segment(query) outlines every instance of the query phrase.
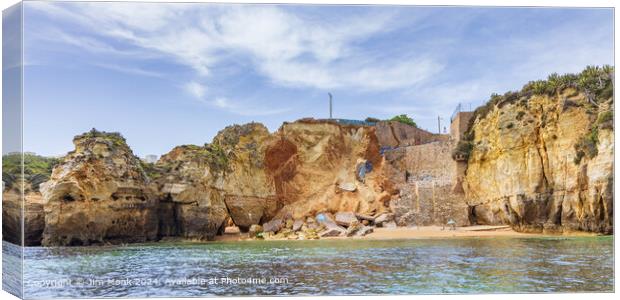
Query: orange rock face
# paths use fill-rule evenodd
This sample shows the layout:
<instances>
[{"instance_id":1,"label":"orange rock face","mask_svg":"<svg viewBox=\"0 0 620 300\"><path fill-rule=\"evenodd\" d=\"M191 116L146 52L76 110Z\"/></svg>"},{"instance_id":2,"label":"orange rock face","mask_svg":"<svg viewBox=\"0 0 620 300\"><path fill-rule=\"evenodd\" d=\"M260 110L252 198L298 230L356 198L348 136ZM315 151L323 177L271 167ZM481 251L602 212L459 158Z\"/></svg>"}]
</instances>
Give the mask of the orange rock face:
<instances>
[{"instance_id":1,"label":"orange rock face","mask_svg":"<svg viewBox=\"0 0 620 300\"><path fill-rule=\"evenodd\" d=\"M335 123L309 120L304 120L285 124L274 135L273 140L267 149L265 159L268 174L273 177L276 193L277 204L279 215L290 214L295 220L325 211L329 212L348 211L363 213L376 213L384 211L387 207L379 200L389 193L383 188L385 179L382 172L383 163L379 151L379 144L373 127L340 125ZM365 172L363 180L359 180L358 165L367 163L371 167Z\"/></svg>"}]
</instances>

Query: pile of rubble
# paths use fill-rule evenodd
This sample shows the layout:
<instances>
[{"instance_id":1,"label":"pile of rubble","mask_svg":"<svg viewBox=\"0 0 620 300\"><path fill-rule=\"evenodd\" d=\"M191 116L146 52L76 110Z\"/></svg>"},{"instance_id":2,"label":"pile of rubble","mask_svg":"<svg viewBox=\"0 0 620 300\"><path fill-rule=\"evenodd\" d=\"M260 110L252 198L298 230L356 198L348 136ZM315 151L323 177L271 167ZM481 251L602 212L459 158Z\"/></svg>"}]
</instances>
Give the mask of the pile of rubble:
<instances>
[{"instance_id":1,"label":"pile of rubble","mask_svg":"<svg viewBox=\"0 0 620 300\"><path fill-rule=\"evenodd\" d=\"M279 218L275 218L261 225L251 225L249 232L249 236L254 238L270 240L280 240L284 239L293 240L303 240L324 238L331 237L361 237L373 232L375 227L382 227L391 228L396 227L393 214L389 213L384 213L374 216L354 213L355 212L340 212L333 214L326 212L319 213L314 217L309 217L305 219Z\"/></svg>"}]
</instances>

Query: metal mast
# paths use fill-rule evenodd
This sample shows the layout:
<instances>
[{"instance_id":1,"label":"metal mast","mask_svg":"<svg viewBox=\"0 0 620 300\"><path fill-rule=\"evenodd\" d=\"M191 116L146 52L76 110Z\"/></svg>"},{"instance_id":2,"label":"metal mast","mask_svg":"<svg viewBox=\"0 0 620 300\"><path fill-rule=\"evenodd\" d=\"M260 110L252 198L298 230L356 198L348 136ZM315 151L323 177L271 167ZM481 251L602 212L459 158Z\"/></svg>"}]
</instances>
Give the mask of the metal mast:
<instances>
[{"instance_id":1,"label":"metal mast","mask_svg":"<svg viewBox=\"0 0 620 300\"><path fill-rule=\"evenodd\" d=\"M329 97L329 118L331 119L333 118L332 113L332 107L333 97L331 93L328 93Z\"/></svg>"}]
</instances>

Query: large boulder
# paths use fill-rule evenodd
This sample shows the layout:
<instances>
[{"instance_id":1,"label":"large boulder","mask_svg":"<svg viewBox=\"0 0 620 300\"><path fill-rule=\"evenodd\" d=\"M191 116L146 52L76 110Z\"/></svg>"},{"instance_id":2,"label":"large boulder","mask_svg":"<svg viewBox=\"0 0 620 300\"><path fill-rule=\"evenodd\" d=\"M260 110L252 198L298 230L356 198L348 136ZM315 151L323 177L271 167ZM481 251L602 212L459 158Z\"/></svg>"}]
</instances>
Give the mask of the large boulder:
<instances>
[{"instance_id":1,"label":"large boulder","mask_svg":"<svg viewBox=\"0 0 620 300\"><path fill-rule=\"evenodd\" d=\"M341 226L337 224L331 215L327 213L321 213L316 215L316 221L325 229L319 233L319 237L331 237L342 236L346 235L347 230Z\"/></svg>"},{"instance_id":2,"label":"large boulder","mask_svg":"<svg viewBox=\"0 0 620 300\"><path fill-rule=\"evenodd\" d=\"M293 231L297 231L301 230L304 224L303 220L295 220L293 224L292 229Z\"/></svg>"},{"instance_id":3,"label":"large boulder","mask_svg":"<svg viewBox=\"0 0 620 300\"><path fill-rule=\"evenodd\" d=\"M243 196L231 196L226 196L225 203L232 218L234 223L244 230L247 230L251 225L259 223L264 213L265 207L265 199L263 198Z\"/></svg>"},{"instance_id":4,"label":"large boulder","mask_svg":"<svg viewBox=\"0 0 620 300\"><path fill-rule=\"evenodd\" d=\"M384 225L383 224L394 220L394 214L390 213L383 213L376 217L374 221L375 225L380 226Z\"/></svg>"},{"instance_id":5,"label":"large boulder","mask_svg":"<svg viewBox=\"0 0 620 300\"><path fill-rule=\"evenodd\" d=\"M359 222L354 212L339 212L335 214L335 222L339 225L343 226L348 227Z\"/></svg>"},{"instance_id":6,"label":"large boulder","mask_svg":"<svg viewBox=\"0 0 620 300\"><path fill-rule=\"evenodd\" d=\"M263 224L263 231L266 232L270 232L275 233L279 231L284 227L284 225L283 221L279 218L275 218L270 221Z\"/></svg>"}]
</instances>

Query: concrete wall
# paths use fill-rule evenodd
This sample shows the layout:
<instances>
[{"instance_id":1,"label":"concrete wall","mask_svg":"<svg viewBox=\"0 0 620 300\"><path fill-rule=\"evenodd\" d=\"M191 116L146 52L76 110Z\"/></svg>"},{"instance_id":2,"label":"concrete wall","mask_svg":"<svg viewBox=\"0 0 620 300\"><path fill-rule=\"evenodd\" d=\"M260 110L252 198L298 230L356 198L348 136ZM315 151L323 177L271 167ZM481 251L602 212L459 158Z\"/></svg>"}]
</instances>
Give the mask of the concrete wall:
<instances>
[{"instance_id":1,"label":"concrete wall","mask_svg":"<svg viewBox=\"0 0 620 300\"><path fill-rule=\"evenodd\" d=\"M457 141L463 139L463 134L467 131L469 122L472 116L473 116L473 112L459 112L456 116L451 123L450 128L450 136L452 139Z\"/></svg>"},{"instance_id":2,"label":"concrete wall","mask_svg":"<svg viewBox=\"0 0 620 300\"><path fill-rule=\"evenodd\" d=\"M465 196L461 185L464 173L463 165L456 162L450 157L455 141L438 141L419 145L398 148L394 150L386 151L385 158L387 163L386 172L392 172L387 175L394 179L396 188L400 189L400 198L391 201L390 206L395 214L400 226L425 225L443 225L450 219L455 220L459 226L469 225L468 207L465 201Z\"/></svg>"}]
</instances>

